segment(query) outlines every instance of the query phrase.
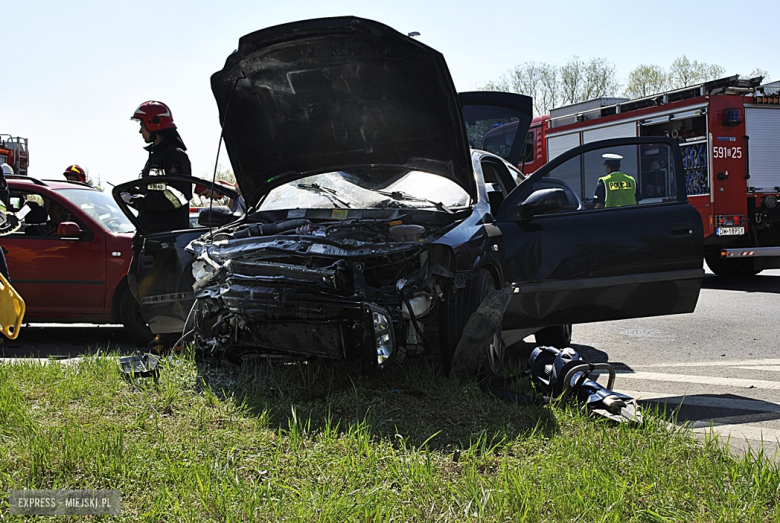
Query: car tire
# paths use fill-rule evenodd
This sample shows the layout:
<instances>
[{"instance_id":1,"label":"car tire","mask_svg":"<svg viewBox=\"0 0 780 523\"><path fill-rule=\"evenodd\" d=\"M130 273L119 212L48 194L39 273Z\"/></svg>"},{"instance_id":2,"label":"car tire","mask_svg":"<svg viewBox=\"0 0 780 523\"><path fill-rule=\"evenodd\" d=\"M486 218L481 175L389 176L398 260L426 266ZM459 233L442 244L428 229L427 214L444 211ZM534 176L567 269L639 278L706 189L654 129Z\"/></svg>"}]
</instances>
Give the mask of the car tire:
<instances>
[{"instance_id":1,"label":"car tire","mask_svg":"<svg viewBox=\"0 0 780 523\"><path fill-rule=\"evenodd\" d=\"M708 267L718 276L727 278L748 277L756 275L762 271L754 269L752 260L746 259L722 259L719 254L708 255L705 257Z\"/></svg>"},{"instance_id":2,"label":"car tire","mask_svg":"<svg viewBox=\"0 0 780 523\"><path fill-rule=\"evenodd\" d=\"M506 346L503 339L501 326L499 325L497 329L486 348L486 356L478 372L482 376L490 377L499 376L503 370L506 352ZM475 311L490 292L497 289L494 279L490 271L483 268L478 274L475 280L472 295L473 300L469 312L469 316Z\"/></svg>"},{"instance_id":3,"label":"car tire","mask_svg":"<svg viewBox=\"0 0 780 523\"><path fill-rule=\"evenodd\" d=\"M154 338L154 335L142 317L140 304L136 300L129 288L125 285L119 307L119 314L120 320L129 336L137 342L146 344Z\"/></svg>"},{"instance_id":4,"label":"car tire","mask_svg":"<svg viewBox=\"0 0 780 523\"><path fill-rule=\"evenodd\" d=\"M549 346L561 349L571 346L572 332L572 327L571 323L566 325L546 327L540 330L535 333L535 337L537 346Z\"/></svg>"},{"instance_id":5,"label":"car tire","mask_svg":"<svg viewBox=\"0 0 780 523\"><path fill-rule=\"evenodd\" d=\"M459 293L458 302L453 310L462 312L457 315L457 333L453 339L451 366L451 375L459 379L482 378L488 378L500 375L503 369L506 352L506 346L503 339L500 325L486 346L480 347L468 346L464 351L462 346L460 352L456 350L466 324L471 316L491 291L496 290L495 281L490 271L486 269L481 269L464 292Z\"/></svg>"}]
</instances>

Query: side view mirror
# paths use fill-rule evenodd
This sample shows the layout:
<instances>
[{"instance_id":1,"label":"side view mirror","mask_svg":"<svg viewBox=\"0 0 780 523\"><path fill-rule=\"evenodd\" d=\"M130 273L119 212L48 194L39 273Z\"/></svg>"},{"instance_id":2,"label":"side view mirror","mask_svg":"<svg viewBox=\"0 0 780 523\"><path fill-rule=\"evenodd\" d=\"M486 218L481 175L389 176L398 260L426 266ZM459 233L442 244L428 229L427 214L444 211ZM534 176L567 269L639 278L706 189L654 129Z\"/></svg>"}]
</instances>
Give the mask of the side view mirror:
<instances>
[{"instance_id":1,"label":"side view mirror","mask_svg":"<svg viewBox=\"0 0 780 523\"><path fill-rule=\"evenodd\" d=\"M80 238L83 232L79 225L74 222L63 222L58 225L57 232L58 236L62 237L71 238Z\"/></svg>"},{"instance_id":2,"label":"side view mirror","mask_svg":"<svg viewBox=\"0 0 780 523\"><path fill-rule=\"evenodd\" d=\"M554 213L569 208L569 203L565 191L559 188L550 188L538 190L529 195L518 207L518 216L520 220L528 220L533 218L534 216Z\"/></svg>"},{"instance_id":3,"label":"side view mirror","mask_svg":"<svg viewBox=\"0 0 780 523\"><path fill-rule=\"evenodd\" d=\"M198 216L198 224L205 227L218 227L230 223L238 218L232 213L228 207L224 206L214 206L210 208L206 207L200 210Z\"/></svg>"}]
</instances>

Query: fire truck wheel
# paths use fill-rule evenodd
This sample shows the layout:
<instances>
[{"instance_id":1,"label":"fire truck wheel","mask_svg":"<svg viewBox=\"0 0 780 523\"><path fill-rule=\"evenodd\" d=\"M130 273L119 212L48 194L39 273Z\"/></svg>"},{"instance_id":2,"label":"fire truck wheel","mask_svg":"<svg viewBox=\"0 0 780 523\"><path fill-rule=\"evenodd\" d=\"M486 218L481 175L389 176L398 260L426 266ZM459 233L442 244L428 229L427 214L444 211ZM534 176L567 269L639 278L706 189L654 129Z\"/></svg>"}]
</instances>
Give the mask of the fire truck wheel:
<instances>
[{"instance_id":1,"label":"fire truck wheel","mask_svg":"<svg viewBox=\"0 0 780 523\"><path fill-rule=\"evenodd\" d=\"M748 277L753 276L761 272L760 268L757 270L753 268L752 260L744 259L722 259L719 255L708 255L705 257L707 264L713 273L721 277L728 277L732 278L741 277Z\"/></svg>"},{"instance_id":2,"label":"fire truck wheel","mask_svg":"<svg viewBox=\"0 0 780 523\"><path fill-rule=\"evenodd\" d=\"M140 312L140 305L133 296L128 287L125 288L120 301L119 313L120 319L126 331L136 342L145 344L154 338L154 335L142 318Z\"/></svg>"}]
</instances>

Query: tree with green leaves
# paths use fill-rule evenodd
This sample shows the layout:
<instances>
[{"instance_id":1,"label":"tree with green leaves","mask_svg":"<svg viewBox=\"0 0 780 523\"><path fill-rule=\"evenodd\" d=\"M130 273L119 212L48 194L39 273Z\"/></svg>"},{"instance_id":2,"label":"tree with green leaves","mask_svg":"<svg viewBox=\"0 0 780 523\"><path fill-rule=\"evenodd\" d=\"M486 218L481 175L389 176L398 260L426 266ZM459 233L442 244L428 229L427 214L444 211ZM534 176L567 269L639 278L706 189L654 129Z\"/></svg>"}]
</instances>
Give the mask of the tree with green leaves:
<instances>
[{"instance_id":1,"label":"tree with green leaves","mask_svg":"<svg viewBox=\"0 0 780 523\"><path fill-rule=\"evenodd\" d=\"M652 65L641 65L632 70L629 75L627 84L624 92L626 97L631 98L641 98L662 92L668 89L669 81L669 77L665 70L659 66L651 64Z\"/></svg>"},{"instance_id":2,"label":"tree with green leaves","mask_svg":"<svg viewBox=\"0 0 780 523\"><path fill-rule=\"evenodd\" d=\"M725 75L725 68L716 64L709 64L689 59L684 55L674 60L670 67L669 76L669 82L671 89L677 89L719 78Z\"/></svg>"}]
</instances>

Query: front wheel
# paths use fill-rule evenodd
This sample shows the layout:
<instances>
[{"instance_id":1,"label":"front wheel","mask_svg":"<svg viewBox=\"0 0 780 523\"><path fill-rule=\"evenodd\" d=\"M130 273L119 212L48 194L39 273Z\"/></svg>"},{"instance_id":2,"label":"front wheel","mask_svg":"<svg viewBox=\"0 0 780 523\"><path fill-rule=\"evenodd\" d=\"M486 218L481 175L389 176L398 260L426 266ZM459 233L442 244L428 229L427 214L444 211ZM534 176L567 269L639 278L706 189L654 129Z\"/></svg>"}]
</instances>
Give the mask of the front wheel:
<instances>
[{"instance_id":1,"label":"front wheel","mask_svg":"<svg viewBox=\"0 0 780 523\"><path fill-rule=\"evenodd\" d=\"M141 315L141 307L130 291L129 287L125 286L121 299L119 309L119 314L120 320L129 336L139 343L147 343L155 337Z\"/></svg>"},{"instance_id":2,"label":"front wheel","mask_svg":"<svg viewBox=\"0 0 780 523\"><path fill-rule=\"evenodd\" d=\"M503 369L506 349L502 334L500 318L494 316L499 311L493 310L493 303L489 303L484 311L474 315L487 296L496 289L495 281L489 270L481 269L467 289L458 295L459 306L455 307L461 311L457 330L458 334L454 340L454 351L450 374L459 378L490 377L499 375ZM482 329L486 328L494 329L488 338L484 336L487 332ZM476 321L472 325L469 321L473 314Z\"/></svg>"}]
</instances>

